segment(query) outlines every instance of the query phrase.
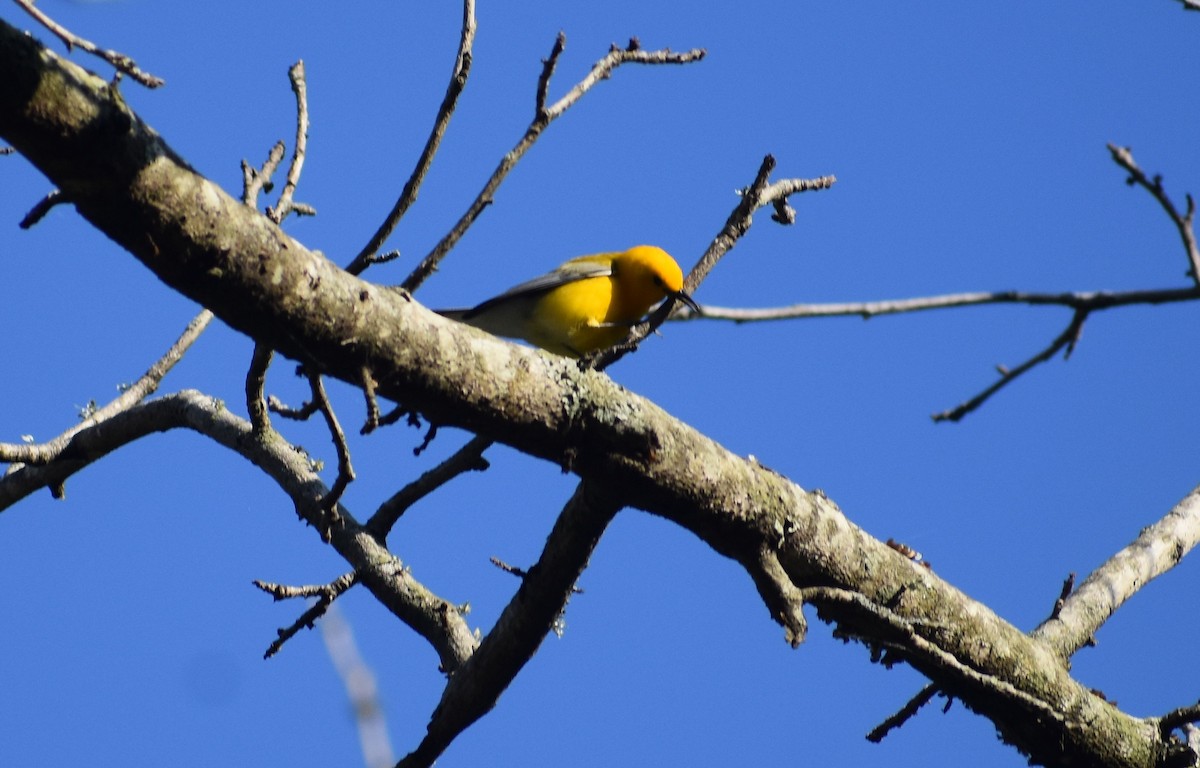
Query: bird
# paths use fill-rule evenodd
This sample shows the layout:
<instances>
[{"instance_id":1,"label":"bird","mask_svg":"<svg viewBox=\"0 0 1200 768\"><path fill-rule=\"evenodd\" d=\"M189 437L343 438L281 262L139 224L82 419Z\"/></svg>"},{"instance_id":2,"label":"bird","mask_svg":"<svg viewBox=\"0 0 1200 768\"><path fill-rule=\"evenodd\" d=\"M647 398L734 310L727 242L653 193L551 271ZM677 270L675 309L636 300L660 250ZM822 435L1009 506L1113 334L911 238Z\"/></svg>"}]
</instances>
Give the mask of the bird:
<instances>
[{"instance_id":1,"label":"bird","mask_svg":"<svg viewBox=\"0 0 1200 768\"><path fill-rule=\"evenodd\" d=\"M518 285L469 309L441 309L438 314L468 324L497 336L521 339L557 355L576 359L614 345L626 338L632 326L641 321L653 306L668 298L681 301L699 314L700 307L683 289L683 274L675 260L663 248L640 244L625 251L591 254L570 259L552 271Z\"/></svg>"}]
</instances>

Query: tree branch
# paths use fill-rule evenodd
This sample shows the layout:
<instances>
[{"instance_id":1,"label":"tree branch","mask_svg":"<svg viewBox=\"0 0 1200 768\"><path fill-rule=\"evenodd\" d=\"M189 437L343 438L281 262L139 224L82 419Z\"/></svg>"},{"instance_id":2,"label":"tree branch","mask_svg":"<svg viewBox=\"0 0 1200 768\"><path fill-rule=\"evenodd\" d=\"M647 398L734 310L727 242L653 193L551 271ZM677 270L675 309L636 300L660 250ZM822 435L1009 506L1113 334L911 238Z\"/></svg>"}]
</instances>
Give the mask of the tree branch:
<instances>
[{"instance_id":1,"label":"tree branch","mask_svg":"<svg viewBox=\"0 0 1200 768\"><path fill-rule=\"evenodd\" d=\"M398 764L398 768L430 767L457 735L492 709L499 697L536 651L571 597L574 586L605 529L621 507L620 501L605 494L586 479L579 484L552 529L537 564L527 571L518 590L470 660L450 678L420 744Z\"/></svg>"},{"instance_id":2,"label":"tree branch","mask_svg":"<svg viewBox=\"0 0 1200 768\"><path fill-rule=\"evenodd\" d=\"M416 201L420 187L427 174L457 105L458 99L465 87L468 79L472 60L472 52L476 29L475 10L475 0L463 0L463 17L459 46L449 84L434 121L434 125L414 168L393 207L383 222L358 254L345 269L352 274L361 274L370 264L375 262L377 253L412 204Z\"/></svg>"},{"instance_id":3,"label":"tree branch","mask_svg":"<svg viewBox=\"0 0 1200 768\"><path fill-rule=\"evenodd\" d=\"M221 402L194 390L185 390L128 408L103 422L77 430L57 459L42 466L25 466L0 478L0 512L40 488L60 486L71 475L119 448L154 433L179 428L190 429L241 455L269 475L292 501L299 516L318 531L329 531L331 545L350 565L360 581L391 612L429 642L439 656L443 670L451 673L469 658L478 643L455 605L438 597L411 576L410 570L359 524L345 506L337 504L336 517L320 507L329 492L304 454L276 435L260 436L249 422L231 413Z\"/></svg>"},{"instance_id":4,"label":"tree branch","mask_svg":"<svg viewBox=\"0 0 1200 768\"><path fill-rule=\"evenodd\" d=\"M1196 487L1159 521L1143 529L1133 541L1090 574L1074 592L1063 600L1061 609L1032 632L1031 636L1051 649L1064 660L1088 643L1095 633L1116 610L1150 581L1173 568L1200 540L1200 487Z\"/></svg>"},{"instance_id":5,"label":"tree branch","mask_svg":"<svg viewBox=\"0 0 1200 768\"><path fill-rule=\"evenodd\" d=\"M32 0L16 0L17 4L62 41L67 46L68 50L77 47L92 55L102 58L121 73L127 74L142 85L152 89L159 87L166 83L163 79L145 72L138 67L132 58L113 50L103 49L91 42L75 35L37 8Z\"/></svg>"},{"instance_id":6,"label":"tree branch","mask_svg":"<svg viewBox=\"0 0 1200 768\"><path fill-rule=\"evenodd\" d=\"M625 63L654 64L684 64L703 59L705 51L697 49L684 53L674 53L668 50L643 51L631 45L628 49L614 48L593 66L590 72L565 95L551 106L539 110L519 141L502 159L472 203L448 233L417 266L401 285L404 290L412 293L436 270L439 263L462 237L486 207L492 203L495 193L507 175L533 145L545 129L572 106L597 83L611 76L613 70ZM538 85L538 102L544 101L547 75L545 72ZM560 50L563 41L556 39L555 49ZM553 54L547 62L556 61L557 56Z\"/></svg>"},{"instance_id":7,"label":"tree branch","mask_svg":"<svg viewBox=\"0 0 1200 768\"><path fill-rule=\"evenodd\" d=\"M0 22L0 133L74 199L78 211L170 286L206 306L229 325L330 376L358 385L364 364L376 375L379 394L425 415L434 424L464 428L562 466L565 457L584 482L621 495L606 503L632 506L675 522L751 572L762 567L764 551L773 551L785 579L819 605L821 616L872 642L885 643L946 691L993 721L1003 737L1038 762L1145 767L1180 756L1186 747L1163 738L1154 722L1129 716L1072 679L1056 653L850 523L832 501L731 452L595 371L579 371L574 363L485 337L426 310L403 293L378 288L345 273L197 174L100 82ZM181 408L176 425L199 429L259 465L290 493L301 516L319 527L325 487L290 445L256 439L251 426L196 392L143 404L73 438L71 451L47 467L25 467L0 481L0 506L54 481L115 447L114 435L134 440L133 418ZM523 652L497 655L504 663L491 670L453 606L428 594L375 538L340 507L331 542L381 601L435 645L446 669L464 671L463 659L481 671L453 677L443 701L453 702L469 683L489 693ZM428 736L435 748L490 701L490 693L462 709ZM164 428L147 422L140 435Z\"/></svg>"},{"instance_id":8,"label":"tree branch","mask_svg":"<svg viewBox=\"0 0 1200 768\"><path fill-rule=\"evenodd\" d=\"M1110 142L1107 146L1115 162L1129 173L1127 183L1131 186L1137 185L1147 190L1158 201L1177 229L1184 247L1189 266L1188 272L1196 283L1200 285L1200 251L1194 230L1195 201L1190 194L1186 195L1187 209L1185 215L1180 213L1164 189L1161 175L1155 175L1151 181L1134 161L1130 147L1118 147Z\"/></svg>"}]
</instances>

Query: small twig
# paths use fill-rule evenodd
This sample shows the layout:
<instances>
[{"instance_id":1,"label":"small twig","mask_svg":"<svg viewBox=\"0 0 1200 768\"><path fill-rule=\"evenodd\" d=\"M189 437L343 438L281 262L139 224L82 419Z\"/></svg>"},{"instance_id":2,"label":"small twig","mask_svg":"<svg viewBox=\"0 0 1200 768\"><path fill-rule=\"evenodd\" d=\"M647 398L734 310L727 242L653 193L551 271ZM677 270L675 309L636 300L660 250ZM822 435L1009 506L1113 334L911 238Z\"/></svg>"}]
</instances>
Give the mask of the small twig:
<instances>
[{"instance_id":1,"label":"small twig","mask_svg":"<svg viewBox=\"0 0 1200 768\"><path fill-rule=\"evenodd\" d=\"M324 417L338 456L337 476L333 485L320 502L321 509L331 515L330 524L337 522L337 504L349 483L355 479L355 472L351 463L349 448L345 436L324 388L322 377L318 374L309 374L308 377L313 397L313 401Z\"/></svg>"},{"instance_id":2,"label":"small twig","mask_svg":"<svg viewBox=\"0 0 1200 768\"><path fill-rule=\"evenodd\" d=\"M454 112L459 98L468 80L472 59L472 49L476 30L475 9L475 0L464 0L460 42L449 85L434 121L434 125L414 168L389 214L361 251L345 270L357 276L371 264L380 263L385 259L375 257L378 250L392 233L411 205L416 201L420 187L428 172Z\"/></svg>"},{"instance_id":3,"label":"small twig","mask_svg":"<svg viewBox=\"0 0 1200 768\"><path fill-rule=\"evenodd\" d=\"M304 62L299 60L290 68L288 73L297 104L297 125L294 151L283 190L276 206L267 208L266 215L278 225L290 214L294 212L300 215L314 215L315 211L311 206L295 203L293 198L303 167L306 155L309 121Z\"/></svg>"},{"instance_id":4,"label":"small twig","mask_svg":"<svg viewBox=\"0 0 1200 768\"><path fill-rule=\"evenodd\" d=\"M958 421L966 415L979 407L998 391L1037 365L1049 360L1059 351L1065 349L1064 358L1069 357L1077 342L1089 312L1085 310L1076 310L1068 327L1048 347L1014 368L1000 368L1000 378L993 384L971 399L949 410L931 415L933 422L948 421Z\"/></svg>"},{"instance_id":5,"label":"small twig","mask_svg":"<svg viewBox=\"0 0 1200 768\"><path fill-rule=\"evenodd\" d=\"M1200 0L1178 0L1182 5L1182 10L1187 11L1200 11Z\"/></svg>"},{"instance_id":6,"label":"small twig","mask_svg":"<svg viewBox=\"0 0 1200 768\"><path fill-rule=\"evenodd\" d=\"M193 318L170 348L133 384L122 388L120 395L102 407L90 411L85 419L51 440L42 444L12 444L0 443L0 462L42 465L55 461L67 447L75 435L130 409L156 391L161 381L207 327L213 316L210 311L204 310Z\"/></svg>"},{"instance_id":7,"label":"small twig","mask_svg":"<svg viewBox=\"0 0 1200 768\"><path fill-rule=\"evenodd\" d=\"M811 190L829 189L836 181L834 176L826 176L815 179L789 179L767 184L776 162L773 156L766 155L763 160L753 182L739 193L740 199L723 226L685 280L684 289L690 293L694 292L719 261L751 227L753 214L764 205L773 205L793 194ZM588 366L603 370L632 350L670 317L679 316L696 317L682 302L666 301L646 321L634 327L624 342L581 362L581 367Z\"/></svg>"},{"instance_id":8,"label":"small twig","mask_svg":"<svg viewBox=\"0 0 1200 768\"><path fill-rule=\"evenodd\" d=\"M384 541L400 517L417 502L454 478L469 471L484 471L489 465L482 455L492 444L492 440L476 436L451 456L437 466L421 475L418 479L408 484L381 505L364 527L380 541Z\"/></svg>"},{"instance_id":9,"label":"small twig","mask_svg":"<svg viewBox=\"0 0 1200 768\"><path fill-rule=\"evenodd\" d=\"M565 48L566 37L564 32L560 31L548 57L542 60L543 68L538 80L535 101L535 121L546 117L546 106L550 81L557 66L558 61Z\"/></svg>"},{"instance_id":10,"label":"small twig","mask_svg":"<svg viewBox=\"0 0 1200 768\"><path fill-rule=\"evenodd\" d=\"M1060 596L1056 599L1049 618L1054 619L1058 618L1067 599L1073 590L1076 576L1075 572L1070 572L1064 581L1060 591Z\"/></svg>"},{"instance_id":11,"label":"small twig","mask_svg":"<svg viewBox=\"0 0 1200 768\"><path fill-rule=\"evenodd\" d=\"M77 47L88 53L102 58L119 71L128 75L141 84L152 89L164 85L165 81L161 78L149 74L139 69L131 57L112 50L103 49L91 42L75 35L35 7L33 0L16 0L17 4L23 8L40 23L60 39L67 46L68 50Z\"/></svg>"},{"instance_id":12,"label":"small twig","mask_svg":"<svg viewBox=\"0 0 1200 768\"><path fill-rule=\"evenodd\" d=\"M488 560L498 568L503 571L519 578L525 578L527 574L525 570L519 567L511 565L501 560L498 557L492 556Z\"/></svg>"},{"instance_id":13,"label":"small twig","mask_svg":"<svg viewBox=\"0 0 1200 768\"><path fill-rule=\"evenodd\" d=\"M317 404L311 400L304 403L298 408L292 408L281 401L273 395L267 397L267 406L270 411L290 420L303 421L308 419L317 412L318 408Z\"/></svg>"},{"instance_id":14,"label":"small twig","mask_svg":"<svg viewBox=\"0 0 1200 768\"><path fill-rule=\"evenodd\" d=\"M10 146L0 146L0 156L5 156L14 154L16 150Z\"/></svg>"},{"instance_id":15,"label":"small twig","mask_svg":"<svg viewBox=\"0 0 1200 768\"><path fill-rule=\"evenodd\" d=\"M285 145L281 139L273 145L260 169L256 169L243 159L241 166L243 173L243 189L242 202L249 207L256 207L259 193L263 191L270 192L273 187L271 177L277 169L282 160L285 153Z\"/></svg>"},{"instance_id":16,"label":"small twig","mask_svg":"<svg viewBox=\"0 0 1200 768\"><path fill-rule=\"evenodd\" d=\"M1181 214L1163 188L1161 175L1156 175L1150 180L1135 162L1129 147L1118 147L1110 142L1107 146L1115 162L1129 173L1127 183L1131 186L1138 185L1149 191L1167 213L1177 229L1185 249L1189 264L1189 273L1197 284L1200 284L1200 250L1194 230L1195 201L1190 194L1186 195L1187 209L1185 214Z\"/></svg>"},{"instance_id":17,"label":"small twig","mask_svg":"<svg viewBox=\"0 0 1200 768\"><path fill-rule=\"evenodd\" d=\"M936 683L929 683L914 696L899 710L886 719L867 734L866 739L873 743L879 743L893 730L902 726L910 719L939 692L940 688Z\"/></svg>"},{"instance_id":18,"label":"small twig","mask_svg":"<svg viewBox=\"0 0 1200 768\"><path fill-rule=\"evenodd\" d=\"M363 367L361 371L361 382L365 400L366 410L366 419L363 426L360 430L360 434L366 435L372 432L379 426L380 412L376 395L376 382L369 368Z\"/></svg>"},{"instance_id":19,"label":"small twig","mask_svg":"<svg viewBox=\"0 0 1200 768\"><path fill-rule=\"evenodd\" d=\"M529 572L517 566L511 565L501 560L495 556L490 556L489 560L494 566L507 573L522 579L528 577ZM584 590L577 586L572 586L571 589L572 594L583 594Z\"/></svg>"},{"instance_id":20,"label":"small twig","mask_svg":"<svg viewBox=\"0 0 1200 768\"><path fill-rule=\"evenodd\" d=\"M648 52L633 48L612 50L594 65L588 74L558 101L540 111L515 146L504 156L475 199L451 229L422 260L400 286L412 293L436 270L440 262L462 237L482 212L493 200L495 193L508 174L550 124L564 113L598 83L610 77L614 69L625 63L654 64L684 64L703 59L706 51L698 49L683 53L676 53L666 50ZM538 90L543 87L539 80Z\"/></svg>"},{"instance_id":21,"label":"small twig","mask_svg":"<svg viewBox=\"0 0 1200 768\"><path fill-rule=\"evenodd\" d=\"M316 602L288 627L277 630L277 639L271 643L264 655L264 659L269 658L276 654L286 642L304 628L312 629L317 619L323 615L335 599L357 583L358 577L356 572L350 572L325 585L314 585L294 587L256 580L252 584L272 596L275 601L301 597L317 597Z\"/></svg>"},{"instance_id":22,"label":"small twig","mask_svg":"<svg viewBox=\"0 0 1200 768\"><path fill-rule=\"evenodd\" d=\"M59 189L54 189L36 203L22 219L19 223L19 227L26 230L30 229L49 213L51 209L57 205L70 201Z\"/></svg>"}]
</instances>

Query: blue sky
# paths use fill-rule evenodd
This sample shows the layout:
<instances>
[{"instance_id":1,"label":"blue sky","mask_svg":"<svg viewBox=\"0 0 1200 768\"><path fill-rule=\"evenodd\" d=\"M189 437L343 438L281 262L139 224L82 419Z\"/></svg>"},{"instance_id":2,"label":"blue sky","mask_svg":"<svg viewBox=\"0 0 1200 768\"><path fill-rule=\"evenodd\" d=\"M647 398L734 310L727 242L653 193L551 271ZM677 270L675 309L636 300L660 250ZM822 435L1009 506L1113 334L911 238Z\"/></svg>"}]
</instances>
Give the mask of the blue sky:
<instances>
[{"instance_id":1,"label":"blue sky","mask_svg":"<svg viewBox=\"0 0 1200 768\"><path fill-rule=\"evenodd\" d=\"M1177 202L1200 185L1195 127L1200 18L1174 2L834 3L679 4L616 1L604 3L481 3L472 77L420 200L388 244L404 256L367 276L394 284L444 234L530 120L536 77L558 30L568 39L550 94L562 95L610 45L637 35L645 48L707 48L708 58L688 67L622 68L549 129L418 299L432 306L470 304L578 254L658 243L689 268L721 225L767 152L777 157L777 177L838 176L834 190L796 197L797 225L784 229L763 215L695 295L703 303L740 306L894 298L971 290L1123 290L1187 285L1177 233L1147 193L1126 187L1104 144L1130 145L1145 170L1160 173ZM1016 364L1048 344L1070 320L1065 310L996 307L877 319L670 326L609 373L723 444L830 496L866 531L917 547L942 576L1026 630L1045 618L1068 571L1086 574L1197 485L1194 305L1103 312L1090 319L1074 357L1044 365L957 425L928 419L990 384L996 363ZM316 632L303 633L267 662L261 652L302 606L273 603L249 582L325 583L344 568L261 473L192 434L165 434L130 447L79 473L58 503L44 492L1 514L0 756L6 765L360 765L348 702ZM630 509L619 516L593 558L560 639L551 637L491 714L452 745L439 765L748 765L803 756L815 764L956 765L966 750L984 767L1026 764L965 708L932 706L879 746L862 737L924 684L910 669L883 670L816 622L804 647L789 650L741 569L665 522ZM163 7L143 0L91 3L46 0L38 5L79 34L129 54L168 84L154 93L125 82L125 99L193 165L236 195L243 157L260 164L272 142L294 135L288 66L305 59L313 128L298 197L320 213L285 225L297 239L346 264L392 204L425 139L452 63L460 16L458 4L214 2ZM1 158L0 441L50 438L74 422L78 405L109 399L162 353L196 310L64 207L27 233L14 225L49 186L22 158ZM490 470L443 489L407 514L390 543L419 579L449 600L472 603L471 624L488 628L517 584L487 561L531 564L574 482L556 468L495 447ZM1136 715L1154 715L1196 700L1195 556L1129 602L1075 660L1075 675ZM397 754L415 747L442 687L433 652L364 593L339 602L376 677ZM359 518L466 439L449 429L418 459L419 431L396 427L352 444L359 477L344 499ZM250 342L214 326L163 384L164 392L194 386L239 406ZM288 362L275 364L269 389L295 404L305 395ZM324 431L314 424L289 432L312 453L336 463ZM344 423L359 418L360 398L334 384ZM0 18L29 26L14 6Z\"/></svg>"}]
</instances>

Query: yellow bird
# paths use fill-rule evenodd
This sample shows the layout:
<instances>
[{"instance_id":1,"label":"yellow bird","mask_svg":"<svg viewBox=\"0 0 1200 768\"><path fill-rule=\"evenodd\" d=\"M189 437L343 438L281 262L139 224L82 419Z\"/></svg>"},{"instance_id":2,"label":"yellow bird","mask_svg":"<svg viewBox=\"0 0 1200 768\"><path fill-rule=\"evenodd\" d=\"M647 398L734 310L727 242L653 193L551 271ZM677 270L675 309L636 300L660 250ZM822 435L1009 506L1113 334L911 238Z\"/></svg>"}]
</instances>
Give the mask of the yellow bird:
<instances>
[{"instance_id":1,"label":"yellow bird","mask_svg":"<svg viewBox=\"0 0 1200 768\"><path fill-rule=\"evenodd\" d=\"M631 327L643 319L652 307L668 297L681 301L699 313L699 307L683 289L683 273L673 258L660 247L640 245L623 252L603 253L573 258L549 273L516 286L469 309L438 310L439 314L468 324L498 336L522 339L555 354L577 358L625 340Z\"/></svg>"}]
</instances>

